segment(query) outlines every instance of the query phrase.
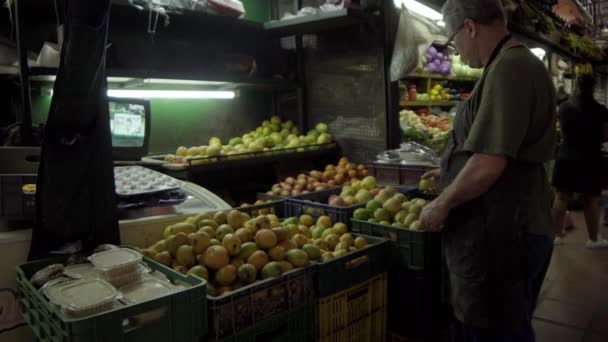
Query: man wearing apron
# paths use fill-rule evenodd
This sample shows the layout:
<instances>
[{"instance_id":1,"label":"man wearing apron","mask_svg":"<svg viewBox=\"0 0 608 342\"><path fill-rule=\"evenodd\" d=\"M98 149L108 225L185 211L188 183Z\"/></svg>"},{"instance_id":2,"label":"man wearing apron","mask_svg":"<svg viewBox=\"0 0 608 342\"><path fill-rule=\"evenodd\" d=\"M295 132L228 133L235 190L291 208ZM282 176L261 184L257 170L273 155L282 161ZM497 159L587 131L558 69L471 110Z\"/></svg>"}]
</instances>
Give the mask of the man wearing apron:
<instances>
[{"instance_id":1,"label":"man wearing apron","mask_svg":"<svg viewBox=\"0 0 608 342\"><path fill-rule=\"evenodd\" d=\"M442 192L437 199L424 208L420 218L425 229L443 231L446 262L449 270L451 302L458 322L457 340L470 342L535 341L531 323L532 313L551 257L554 231L550 214L551 202L550 189L543 164L553 157L555 134L555 91L549 74L543 64L524 46L513 39L506 29L504 13L500 0L448 0L443 9L444 19L450 39L464 62L472 67L485 69L470 98L459 109L440 169L428 174L440 176Z\"/></svg>"}]
</instances>

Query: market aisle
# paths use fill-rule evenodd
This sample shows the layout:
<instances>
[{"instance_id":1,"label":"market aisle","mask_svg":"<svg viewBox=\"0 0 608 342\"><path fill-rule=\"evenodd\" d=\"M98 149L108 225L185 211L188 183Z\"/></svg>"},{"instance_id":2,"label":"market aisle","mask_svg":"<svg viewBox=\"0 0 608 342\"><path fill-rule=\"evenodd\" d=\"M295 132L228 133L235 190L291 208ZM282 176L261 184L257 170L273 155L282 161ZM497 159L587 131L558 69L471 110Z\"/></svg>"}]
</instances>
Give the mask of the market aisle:
<instances>
[{"instance_id":1,"label":"market aisle","mask_svg":"<svg viewBox=\"0 0 608 342\"><path fill-rule=\"evenodd\" d=\"M538 342L608 342L608 250L590 251L585 248L587 237L584 221L582 213L575 213L573 217L577 228L567 236L565 245L556 247L548 274L541 295L534 322ZM603 236L608 237L608 228L605 226L600 229Z\"/></svg>"}]
</instances>

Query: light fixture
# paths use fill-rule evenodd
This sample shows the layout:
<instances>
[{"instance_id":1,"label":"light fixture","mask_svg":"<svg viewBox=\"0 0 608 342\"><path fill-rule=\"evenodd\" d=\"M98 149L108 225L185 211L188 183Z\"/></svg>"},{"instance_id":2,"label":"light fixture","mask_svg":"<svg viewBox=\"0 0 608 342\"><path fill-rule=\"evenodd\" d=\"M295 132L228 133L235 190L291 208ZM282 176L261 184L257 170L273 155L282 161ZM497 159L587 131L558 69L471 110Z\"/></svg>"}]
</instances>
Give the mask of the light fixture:
<instances>
[{"instance_id":1,"label":"light fixture","mask_svg":"<svg viewBox=\"0 0 608 342\"><path fill-rule=\"evenodd\" d=\"M209 81L190 80L170 79L145 78L143 81L144 84L163 84L186 85L209 85L211 86L224 85L228 82Z\"/></svg>"},{"instance_id":2,"label":"light fixture","mask_svg":"<svg viewBox=\"0 0 608 342\"><path fill-rule=\"evenodd\" d=\"M544 49L540 48L532 48L530 49L533 54L541 60L543 60L546 55L546 51Z\"/></svg>"},{"instance_id":3,"label":"light fixture","mask_svg":"<svg viewBox=\"0 0 608 342\"><path fill-rule=\"evenodd\" d=\"M394 0L395 5L400 8L403 3L407 9L415 14L420 15L432 20L437 21L441 21L443 18L442 14L435 10L415 0Z\"/></svg>"},{"instance_id":4,"label":"light fixture","mask_svg":"<svg viewBox=\"0 0 608 342\"><path fill-rule=\"evenodd\" d=\"M236 95L234 91L213 91L191 90L155 90L123 89L108 89L107 93L109 97L128 98L156 98L179 99L234 99Z\"/></svg>"},{"instance_id":5,"label":"light fixture","mask_svg":"<svg viewBox=\"0 0 608 342\"><path fill-rule=\"evenodd\" d=\"M213 91L191 90L149 90L127 89L108 89L106 94L110 97L123 98L139 98L150 99L154 98L177 99L234 99L237 94L233 91ZM50 90L49 95L53 96L53 90Z\"/></svg>"}]
</instances>

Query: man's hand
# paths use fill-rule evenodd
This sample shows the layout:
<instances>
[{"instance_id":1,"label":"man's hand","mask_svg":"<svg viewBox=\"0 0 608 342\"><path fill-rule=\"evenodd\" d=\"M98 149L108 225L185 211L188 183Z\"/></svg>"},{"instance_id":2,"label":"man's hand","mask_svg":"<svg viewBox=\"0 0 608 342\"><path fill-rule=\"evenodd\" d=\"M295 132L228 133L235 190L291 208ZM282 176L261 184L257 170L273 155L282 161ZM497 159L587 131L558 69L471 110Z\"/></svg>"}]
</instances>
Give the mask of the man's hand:
<instances>
[{"instance_id":1,"label":"man's hand","mask_svg":"<svg viewBox=\"0 0 608 342\"><path fill-rule=\"evenodd\" d=\"M424 179L428 179L433 178L438 179L440 176L440 169L438 168L427 172L424 174L423 174L421 178Z\"/></svg>"},{"instance_id":2,"label":"man's hand","mask_svg":"<svg viewBox=\"0 0 608 342\"><path fill-rule=\"evenodd\" d=\"M441 202L436 199L424 206L420 215L421 228L426 231L435 232L441 231L448 217L449 213L449 208L441 204Z\"/></svg>"}]
</instances>

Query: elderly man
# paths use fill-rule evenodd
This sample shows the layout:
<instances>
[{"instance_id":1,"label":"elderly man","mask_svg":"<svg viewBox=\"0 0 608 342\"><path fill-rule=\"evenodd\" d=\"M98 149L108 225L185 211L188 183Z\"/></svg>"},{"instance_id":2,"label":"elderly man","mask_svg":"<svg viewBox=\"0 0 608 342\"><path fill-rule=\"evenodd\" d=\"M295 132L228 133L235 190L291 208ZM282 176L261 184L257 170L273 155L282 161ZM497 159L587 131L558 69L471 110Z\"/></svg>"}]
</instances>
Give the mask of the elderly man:
<instances>
[{"instance_id":1,"label":"elderly man","mask_svg":"<svg viewBox=\"0 0 608 342\"><path fill-rule=\"evenodd\" d=\"M530 319L546 272L552 251L554 231L550 213L551 205L550 190L543 163L551 159L554 151L556 98L553 85L545 66L526 47L513 39L507 30L504 12L500 0L447 0L442 11L451 43L468 66L485 69L469 100L461 105L440 169L424 176L440 176L442 191L438 198L425 207L421 216L423 226L428 229L443 229L445 254L450 277L451 298L455 316L459 322L459 341L535 341Z\"/></svg>"}]
</instances>

